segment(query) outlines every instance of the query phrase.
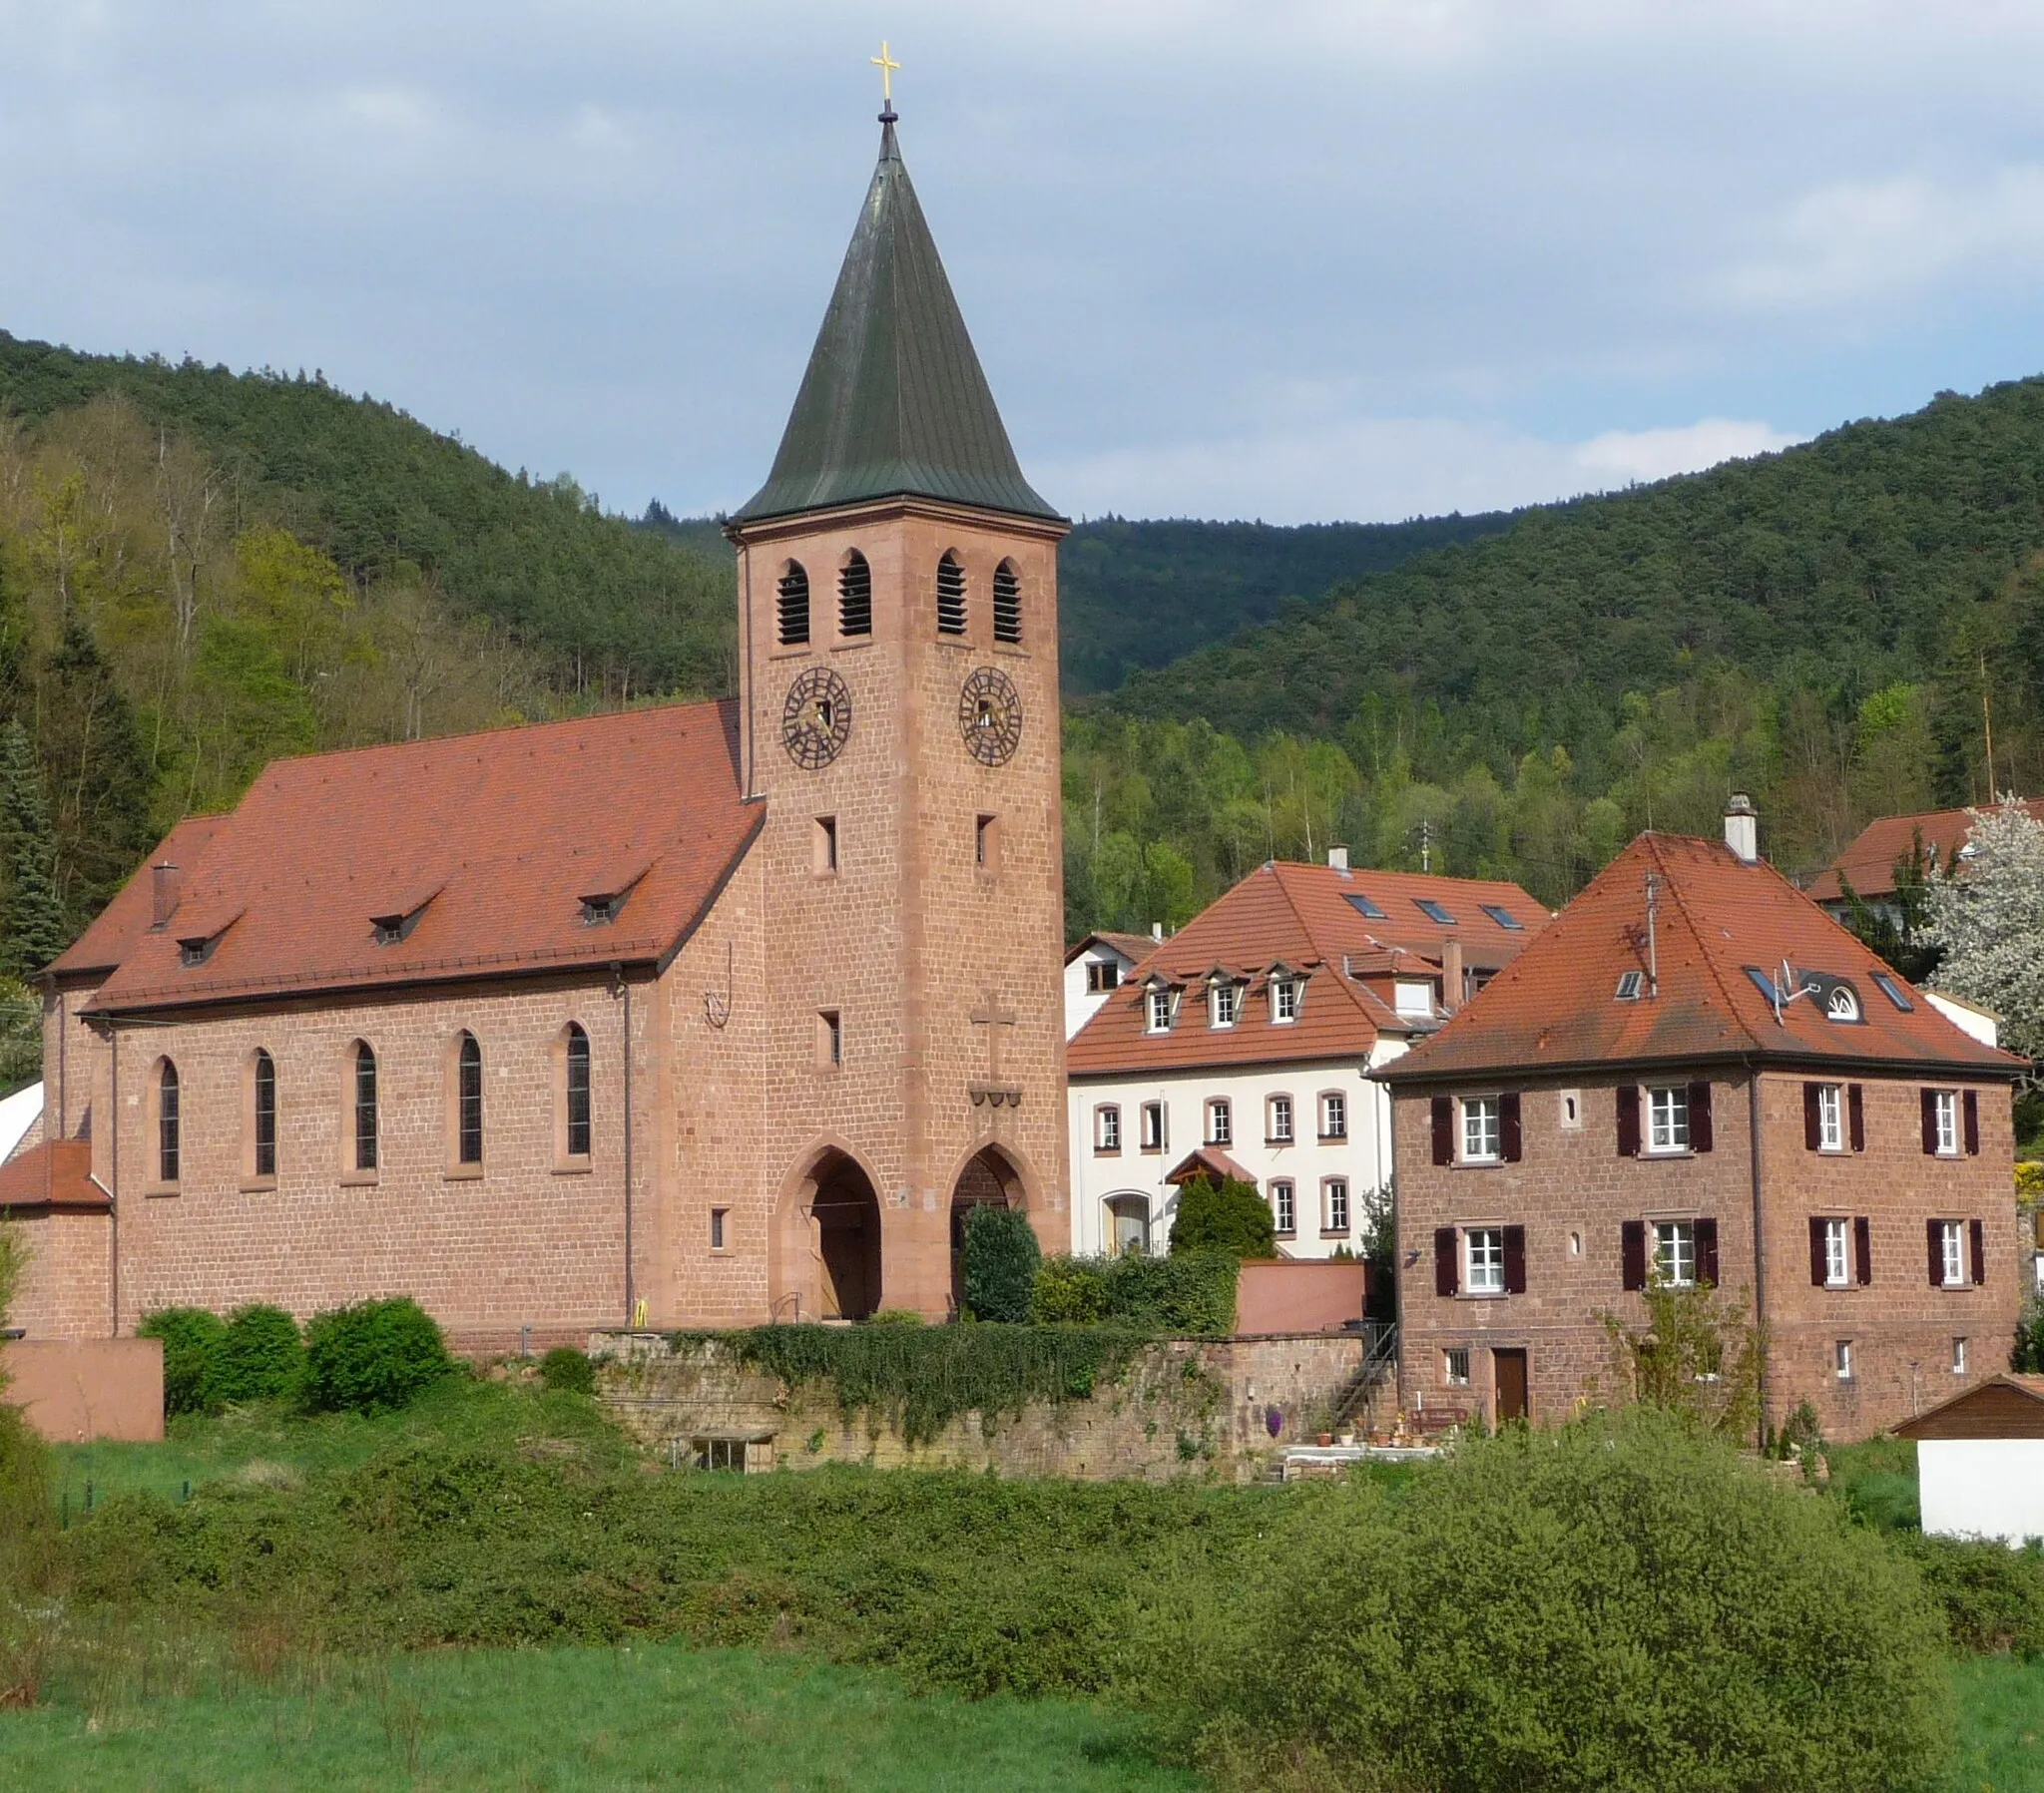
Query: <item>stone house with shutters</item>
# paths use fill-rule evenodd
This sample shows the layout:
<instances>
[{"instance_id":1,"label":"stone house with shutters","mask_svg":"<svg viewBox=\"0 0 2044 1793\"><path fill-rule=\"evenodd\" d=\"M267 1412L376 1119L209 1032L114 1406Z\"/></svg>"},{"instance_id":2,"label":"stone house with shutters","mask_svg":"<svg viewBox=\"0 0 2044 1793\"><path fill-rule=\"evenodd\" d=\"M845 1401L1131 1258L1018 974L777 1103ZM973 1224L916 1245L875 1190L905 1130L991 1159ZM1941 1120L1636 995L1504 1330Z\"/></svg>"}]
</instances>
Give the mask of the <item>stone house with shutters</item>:
<instances>
[{"instance_id":1,"label":"stone house with shutters","mask_svg":"<svg viewBox=\"0 0 2044 1793\"><path fill-rule=\"evenodd\" d=\"M903 165L889 109L869 190L766 484L727 525L738 556L738 696L280 761L262 771L232 814L188 820L44 978L46 1137L0 1177L0 1207L33 1230L37 1251L15 1317L35 1336L127 1334L152 1308L274 1301L301 1315L372 1295L413 1294L471 1350L585 1337L590 1329L863 1317L884 1306L940 1318L955 1302L956 1245L972 1205L1020 1206L1049 1250L1067 1250L1056 555L1067 525L1023 478Z\"/></svg>"},{"instance_id":2,"label":"stone house with shutters","mask_svg":"<svg viewBox=\"0 0 2044 1793\"><path fill-rule=\"evenodd\" d=\"M1406 1409L1560 1421L1613 1384L1605 1313L1640 1326L1650 1281L1714 1284L1766 1325L1765 1410L1775 1427L1806 1399L1830 1438L1868 1437L2001 1370L2023 1296L2013 1185L2010 1091L2025 1062L1965 1034L1759 856L1752 808L1736 798L1724 843L1651 833L1639 837L1448 1025L1372 1075L1392 1090L1400 1275L1400 1398Z\"/></svg>"}]
</instances>

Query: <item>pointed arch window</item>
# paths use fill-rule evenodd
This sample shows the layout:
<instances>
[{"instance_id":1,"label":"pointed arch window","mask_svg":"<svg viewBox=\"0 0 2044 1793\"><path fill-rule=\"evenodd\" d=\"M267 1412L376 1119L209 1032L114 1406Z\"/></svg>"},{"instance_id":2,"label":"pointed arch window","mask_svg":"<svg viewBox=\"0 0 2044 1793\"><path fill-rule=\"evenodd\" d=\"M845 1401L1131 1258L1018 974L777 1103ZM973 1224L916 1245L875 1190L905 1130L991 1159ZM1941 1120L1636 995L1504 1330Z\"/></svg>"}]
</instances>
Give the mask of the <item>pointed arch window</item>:
<instances>
[{"instance_id":1,"label":"pointed arch window","mask_svg":"<svg viewBox=\"0 0 2044 1793\"><path fill-rule=\"evenodd\" d=\"M482 1058L478 1042L473 1035L463 1032L457 1056L457 1161L462 1165L480 1165L483 1160L483 1093Z\"/></svg>"},{"instance_id":2,"label":"pointed arch window","mask_svg":"<svg viewBox=\"0 0 2044 1793\"><path fill-rule=\"evenodd\" d=\"M354 1169L359 1172L375 1171L378 1166L378 1101L377 1062L372 1049L364 1042L358 1042L354 1048L351 1072L351 1109Z\"/></svg>"},{"instance_id":3,"label":"pointed arch window","mask_svg":"<svg viewBox=\"0 0 2044 1793\"><path fill-rule=\"evenodd\" d=\"M783 647L805 645L810 639L810 598L808 577L801 563L790 561L778 580L777 605L777 628L779 645Z\"/></svg>"},{"instance_id":4,"label":"pointed arch window","mask_svg":"<svg viewBox=\"0 0 2044 1793\"><path fill-rule=\"evenodd\" d=\"M265 1050L257 1048L253 1066L253 1171L257 1178L270 1178L276 1175L276 1077L273 1059Z\"/></svg>"},{"instance_id":5,"label":"pointed arch window","mask_svg":"<svg viewBox=\"0 0 2044 1793\"><path fill-rule=\"evenodd\" d=\"M850 551L839 573L839 634L843 637L864 637L872 634L872 595L870 567L864 556L855 549Z\"/></svg>"},{"instance_id":6,"label":"pointed arch window","mask_svg":"<svg viewBox=\"0 0 2044 1793\"><path fill-rule=\"evenodd\" d=\"M579 1024L570 1023L566 1035L565 1060L566 1150L570 1157L585 1158L591 1154L592 1124L590 1040L586 1032Z\"/></svg>"},{"instance_id":7,"label":"pointed arch window","mask_svg":"<svg viewBox=\"0 0 2044 1793\"><path fill-rule=\"evenodd\" d=\"M939 561L936 576L936 602L937 630L941 635L962 636L967 630L966 581L964 569L955 552L947 551Z\"/></svg>"},{"instance_id":8,"label":"pointed arch window","mask_svg":"<svg viewBox=\"0 0 2044 1793\"><path fill-rule=\"evenodd\" d=\"M158 1088L158 1171L160 1183L170 1184L179 1182L181 1172L181 1090L179 1073L174 1063L167 1059L161 1065Z\"/></svg>"},{"instance_id":9,"label":"pointed arch window","mask_svg":"<svg viewBox=\"0 0 2044 1793\"><path fill-rule=\"evenodd\" d=\"M1006 644L1019 644L1023 641L1021 584L1018 572L1011 561L1003 560L995 570L992 585L992 604L995 641Z\"/></svg>"}]
</instances>

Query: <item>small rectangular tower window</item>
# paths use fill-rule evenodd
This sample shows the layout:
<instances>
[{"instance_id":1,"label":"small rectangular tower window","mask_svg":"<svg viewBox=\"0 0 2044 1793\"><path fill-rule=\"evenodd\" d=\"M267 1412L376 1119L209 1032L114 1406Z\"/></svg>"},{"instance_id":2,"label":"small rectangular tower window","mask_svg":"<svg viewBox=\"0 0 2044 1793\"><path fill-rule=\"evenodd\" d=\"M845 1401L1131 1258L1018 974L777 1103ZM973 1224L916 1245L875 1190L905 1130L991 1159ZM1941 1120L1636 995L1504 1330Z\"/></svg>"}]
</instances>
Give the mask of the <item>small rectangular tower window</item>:
<instances>
[{"instance_id":1,"label":"small rectangular tower window","mask_svg":"<svg viewBox=\"0 0 2044 1793\"><path fill-rule=\"evenodd\" d=\"M712 1208L710 1215L710 1246L713 1251L723 1251L727 1248L728 1208Z\"/></svg>"},{"instance_id":2,"label":"small rectangular tower window","mask_svg":"<svg viewBox=\"0 0 2044 1793\"><path fill-rule=\"evenodd\" d=\"M833 1009L819 1012L817 1022L817 1045L818 1063L821 1068L836 1069L842 1066L842 1029L840 1012Z\"/></svg>"},{"instance_id":3,"label":"small rectangular tower window","mask_svg":"<svg viewBox=\"0 0 2044 1793\"><path fill-rule=\"evenodd\" d=\"M834 875L838 869L838 838L837 821L834 815L815 817L812 838L812 870L816 876Z\"/></svg>"},{"instance_id":4,"label":"small rectangular tower window","mask_svg":"<svg viewBox=\"0 0 2044 1793\"><path fill-rule=\"evenodd\" d=\"M777 630L779 645L785 647L805 645L809 640L809 585L805 569L798 563L790 562L778 581L777 598Z\"/></svg>"},{"instance_id":5,"label":"small rectangular tower window","mask_svg":"<svg viewBox=\"0 0 2044 1793\"><path fill-rule=\"evenodd\" d=\"M1022 608L1020 579L1012 563L1004 560L994 571L992 586L992 602L995 640L1000 643L1014 645L1022 642Z\"/></svg>"},{"instance_id":6,"label":"small rectangular tower window","mask_svg":"<svg viewBox=\"0 0 2044 1793\"><path fill-rule=\"evenodd\" d=\"M839 572L839 635L846 638L869 637L872 633L872 592L870 567L864 556L854 549Z\"/></svg>"},{"instance_id":7,"label":"small rectangular tower window","mask_svg":"<svg viewBox=\"0 0 2044 1793\"><path fill-rule=\"evenodd\" d=\"M998 818L991 814L981 814L976 817L975 834L975 866L988 872L997 872L999 868L1000 831Z\"/></svg>"},{"instance_id":8,"label":"small rectangular tower window","mask_svg":"<svg viewBox=\"0 0 2044 1793\"><path fill-rule=\"evenodd\" d=\"M938 563L936 578L937 630L941 635L962 636L967 632L966 580L963 567L954 553L946 552Z\"/></svg>"}]
</instances>

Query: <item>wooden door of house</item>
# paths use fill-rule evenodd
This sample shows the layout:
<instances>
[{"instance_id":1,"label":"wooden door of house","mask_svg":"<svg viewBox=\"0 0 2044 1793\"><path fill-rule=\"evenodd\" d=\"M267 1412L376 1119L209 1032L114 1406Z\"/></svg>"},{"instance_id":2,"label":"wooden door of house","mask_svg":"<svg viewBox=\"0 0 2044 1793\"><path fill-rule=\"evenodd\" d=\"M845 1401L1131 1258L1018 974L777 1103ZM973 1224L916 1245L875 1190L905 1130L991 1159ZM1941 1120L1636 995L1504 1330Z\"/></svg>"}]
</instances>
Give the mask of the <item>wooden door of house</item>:
<instances>
[{"instance_id":1,"label":"wooden door of house","mask_svg":"<svg viewBox=\"0 0 2044 1793\"><path fill-rule=\"evenodd\" d=\"M1528 1419L1528 1361L1525 1349L1493 1349L1492 1356L1494 1369L1496 1422L1500 1425L1513 1420Z\"/></svg>"}]
</instances>

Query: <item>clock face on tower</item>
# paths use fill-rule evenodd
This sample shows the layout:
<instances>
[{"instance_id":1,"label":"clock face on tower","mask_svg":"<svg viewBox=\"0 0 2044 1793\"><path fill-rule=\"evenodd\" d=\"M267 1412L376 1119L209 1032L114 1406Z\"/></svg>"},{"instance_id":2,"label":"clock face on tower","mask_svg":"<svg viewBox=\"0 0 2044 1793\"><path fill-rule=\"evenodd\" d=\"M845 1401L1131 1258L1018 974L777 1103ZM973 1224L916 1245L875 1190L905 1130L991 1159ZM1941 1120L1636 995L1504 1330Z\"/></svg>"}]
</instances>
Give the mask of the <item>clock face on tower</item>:
<instances>
[{"instance_id":1,"label":"clock face on tower","mask_svg":"<svg viewBox=\"0 0 2044 1793\"><path fill-rule=\"evenodd\" d=\"M805 769L816 770L832 762L844 746L851 727L851 703L847 684L833 670L811 667L791 683L783 704L782 726L783 744L791 760Z\"/></svg>"},{"instance_id":2,"label":"clock face on tower","mask_svg":"<svg viewBox=\"0 0 2044 1793\"><path fill-rule=\"evenodd\" d=\"M980 668L969 674L960 691L959 722L965 743L973 756L989 767L1006 763L1019 744L1023 721L1021 701L1013 681L996 668Z\"/></svg>"}]
</instances>

